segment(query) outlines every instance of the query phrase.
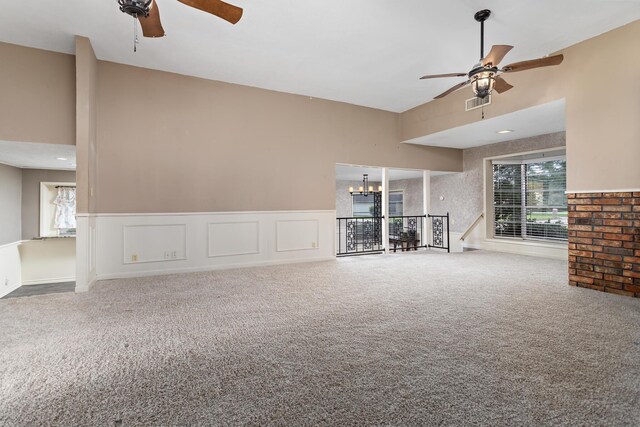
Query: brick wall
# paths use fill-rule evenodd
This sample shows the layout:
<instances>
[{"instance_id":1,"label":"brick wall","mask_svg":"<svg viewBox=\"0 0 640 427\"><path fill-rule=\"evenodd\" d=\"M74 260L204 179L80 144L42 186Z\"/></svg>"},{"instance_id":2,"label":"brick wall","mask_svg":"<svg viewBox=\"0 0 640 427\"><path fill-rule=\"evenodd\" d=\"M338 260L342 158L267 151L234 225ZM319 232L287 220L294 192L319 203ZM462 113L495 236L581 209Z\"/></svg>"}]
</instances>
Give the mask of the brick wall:
<instances>
[{"instance_id":1,"label":"brick wall","mask_svg":"<svg viewBox=\"0 0 640 427\"><path fill-rule=\"evenodd\" d=\"M578 193L568 194L569 214L568 236L569 258L569 281L571 285L583 287L630 296L640 297L640 192L618 192L614 193Z\"/></svg>"}]
</instances>

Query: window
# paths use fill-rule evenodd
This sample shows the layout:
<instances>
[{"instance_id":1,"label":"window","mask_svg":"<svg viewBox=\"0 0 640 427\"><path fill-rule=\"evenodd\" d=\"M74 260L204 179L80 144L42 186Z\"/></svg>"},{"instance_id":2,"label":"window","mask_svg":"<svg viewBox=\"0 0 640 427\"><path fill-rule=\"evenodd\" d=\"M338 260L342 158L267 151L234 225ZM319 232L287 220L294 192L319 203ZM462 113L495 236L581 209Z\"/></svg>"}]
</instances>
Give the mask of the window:
<instances>
[{"instance_id":1,"label":"window","mask_svg":"<svg viewBox=\"0 0 640 427\"><path fill-rule=\"evenodd\" d=\"M76 232L76 183L66 182L40 182L40 237L58 237L75 236Z\"/></svg>"},{"instance_id":2,"label":"window","mask_svg":"<svg viewBox=\"0 0 640 427\"><path fill-rule=\"evenodd\" d=\"M374 213L374 197L372 193L367 196L359 194L353 194L352 201L353 217L373 217Z\"/></svg>"},{"instance_id":3,"label":"window","mask_svg":"<svg viewBox=\"0 0 640 427\"><path fill-rule=\"evenodd\" d=\"M527 239L560 240L567 240L568 216L566 193L566 160L562 157L552 159L538 159L515 161L493 161L493 182L494 236Z\"/></svg>"},{"instance_id":4,"label":"window","mask_svg":"<svg viewBox=\"0 0 640 427\"><path fill-rule=\"evenodd\" d=\"M389 191L389 216L394 217L403 216L403 190L399 190L395 191Z\"/></svg>"},{"instance_id":5,"label":"window","mask_svg":"<svg viewBox=\"0 0 640 427\"><path fill-rule=\"evenodd\" d=\"M374 209L375 197L372 193L367 196L357 194L353 194L352 199L352 207L353 217L374 217ZM403 191L401 190L389 191L389 216L394 217L403 216Z\"/></svg>"}]
</instances>

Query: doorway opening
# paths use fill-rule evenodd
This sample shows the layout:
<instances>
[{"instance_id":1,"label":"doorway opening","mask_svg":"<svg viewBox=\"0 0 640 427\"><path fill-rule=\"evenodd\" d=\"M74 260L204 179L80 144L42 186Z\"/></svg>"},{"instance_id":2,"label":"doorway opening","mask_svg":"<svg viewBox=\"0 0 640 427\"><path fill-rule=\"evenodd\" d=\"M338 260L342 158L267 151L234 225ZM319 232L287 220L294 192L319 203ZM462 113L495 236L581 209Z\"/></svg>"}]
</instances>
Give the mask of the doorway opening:
<instances>
[{"instance_id":1,"label":"doorway opening","mask_svg":"<svg viewBox=\"0 0 640 427\"><path fill-rule=\"evenodd\" d=\"M448 215L436 215L429 212L430 171L337 164L336 169L336 256L343 256L415 251L433 248L448 250Z\"/></svg>"},{"instance_id":2,"label":"doorway opening","mask_svg":"<svg viewBox=\"0 0 640 427\"><path fill-rule=\"evenodd\" d=\"M3 231L0 235L0 266L0 297L6 298L60 292L74 292L76 271L76 151L73 145L0 141L0 200L5 214Z\"/></svg>"}]
</instances>

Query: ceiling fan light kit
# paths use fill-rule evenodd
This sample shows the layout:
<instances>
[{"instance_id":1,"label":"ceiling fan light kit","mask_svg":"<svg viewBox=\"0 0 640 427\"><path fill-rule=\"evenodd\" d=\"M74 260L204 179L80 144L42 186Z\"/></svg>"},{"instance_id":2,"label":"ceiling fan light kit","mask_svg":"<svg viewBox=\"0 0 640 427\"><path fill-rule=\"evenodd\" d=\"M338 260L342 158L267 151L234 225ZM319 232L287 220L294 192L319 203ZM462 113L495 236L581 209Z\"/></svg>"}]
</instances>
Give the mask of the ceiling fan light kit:
<instances>
[{"instance_id":1,"label":"ceiling fan light kit","mask_svg":"<svg viewBox=\"0 0 640 427\"><path fill-rule=\"evenodd\" d=\"M456 85L434 98L440 99L470 84L476 98L483 99L492 94L494 90L499 94L510 90L513 86L504 80L500 74L521 71L535 68L558 65L563 62L563 54L515 63L499 68L498 66L501 61L513 47L508 45L494 45L485 57L484 52L484 23L491 15L491 10L484 9L474 13L474 19L480 23L480 61L467 73L455 73L427 75L420 78L427 79L447 77L467 77L466 81Z\"/></svg>"}]
</instances>

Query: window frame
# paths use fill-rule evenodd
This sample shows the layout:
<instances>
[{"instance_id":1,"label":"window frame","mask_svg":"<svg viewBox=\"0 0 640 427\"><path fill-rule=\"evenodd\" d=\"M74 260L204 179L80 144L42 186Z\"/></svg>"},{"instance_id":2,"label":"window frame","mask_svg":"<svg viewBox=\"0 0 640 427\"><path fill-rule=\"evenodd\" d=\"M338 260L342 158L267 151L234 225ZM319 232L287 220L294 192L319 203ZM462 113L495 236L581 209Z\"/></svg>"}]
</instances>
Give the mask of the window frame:
<instances>
[{"instance_id":1,"label":"window frame","mask_svg":"<svg viewBox=\"0 0 640 427\"><path fill-rule=\"evenodd\" d=\"M57 187L73 187L77 189L77 182L50 182L40 181L39 210L39 238L68 237L75 237L78 229L63 229L69 231L61 233L51 225L56 211L56 207L51 200L56 197Z\"/></svg>"},{"instance_id":2,"label":"window frame","mask_svg":"<svg viewBox=\"0 0 640 427\"><path fill-rule=\"evenodd\" d=\"M389 217L397 217L404 216L405 209L404 208L405 202L404 191L403 189L399 189L397 190L391 190L387 193L389 193L389 199L388 203L389 209ZM401 215L392 215L390 211L391 203L390 197L392 193L395 194L400 194L402 198L402 211Z\"/></svg>"},{"instance_id":3,"label":"window frame","mask_svg":"<svg viewBox=\"0 0 640 427\"><path fill-rule=\"evenodd\" d=\"M488 157L483 158L483 177L484 213L485 217L484 240L503 243L554 248L567 247L567 240L557 239L550 239L530 237L526 238L518 237L508 237L496 236L494 232L494 221L495 223L493 204L494 199L493 184L493 162L497 160L501 163L510 164L537 163L533 160L542 161L549 161L562 159L566 161L566 146L545 149L520 152ZM523 159L514 159L518 157L523 157Z\"/></svg>"}]
</instances>

